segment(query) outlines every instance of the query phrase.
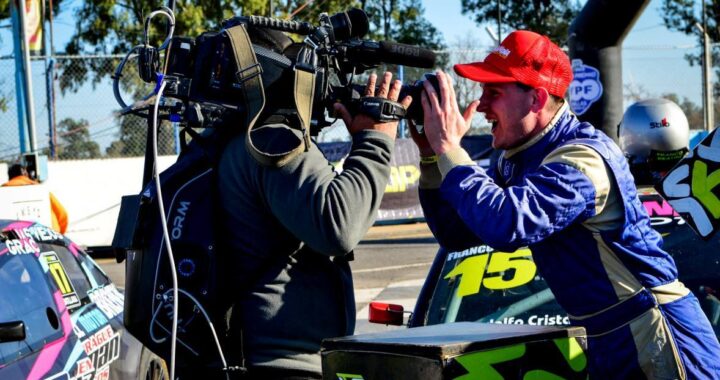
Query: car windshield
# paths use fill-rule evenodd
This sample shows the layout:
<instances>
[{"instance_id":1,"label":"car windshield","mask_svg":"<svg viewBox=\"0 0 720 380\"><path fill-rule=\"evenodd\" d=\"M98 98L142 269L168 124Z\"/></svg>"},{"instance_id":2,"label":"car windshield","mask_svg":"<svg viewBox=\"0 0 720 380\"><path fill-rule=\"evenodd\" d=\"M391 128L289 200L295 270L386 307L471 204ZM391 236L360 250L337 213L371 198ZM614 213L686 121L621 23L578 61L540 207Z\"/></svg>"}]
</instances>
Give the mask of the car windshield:
<instances>
[{"instance_id":1,"label":"car windshield","mask_svg":"<svg viewBox=\"0 0 720 380\"><path fill-rule=\"evenodd\" d=\"M497 252L484 245L459 252L447 252L444 266L430 305L427 324L449 323L460 321L475 321L493 323L543 325L556 325L569 324L569 321L560 307L555 301L552 293L543 279L538 275L529 250L525 249L513 253Z\"/></svg>"},{"instance_id":2,"label":"car windshield","mask_svg":"<svg viewBox=\"0 0 720 380\"><path fill-rule=\"evenodd\" d=\"M59 327L57 306L46 277L33 254L1 254L0 259L0 289L3 289L3 295L0 299L0 323L22 321L25 327L26 339L22 341L0 343L0 366L42 348L43 345L60 337L62 333Z\"/></svg>"}]
</instances>

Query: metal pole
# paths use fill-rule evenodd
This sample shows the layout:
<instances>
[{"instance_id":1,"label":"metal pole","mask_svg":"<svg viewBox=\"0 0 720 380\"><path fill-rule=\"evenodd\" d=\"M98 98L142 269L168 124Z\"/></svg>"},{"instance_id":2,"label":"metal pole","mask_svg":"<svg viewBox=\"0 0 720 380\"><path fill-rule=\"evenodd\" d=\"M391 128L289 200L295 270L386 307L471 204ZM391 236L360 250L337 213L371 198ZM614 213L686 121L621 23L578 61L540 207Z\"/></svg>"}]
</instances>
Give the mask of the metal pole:
<instances>
[{"instance_id":1,"label":"metal pole","mask_svg":"<svg viewBox=\"0 0 720 380\"><path fill-rule=\"evenodd\" d=\"M29 152L36 152L37 146L36 140L34 106L31 73L29 53L29 49L26 26L26 15L25 0L19 0L20 6L18 7L20 19L20 33L23 58L23 75L25 91L24 91L26 110L26 116L28 123Z\"/></svg>"},{"instance_id":2,"label":"metal pole","mask_svg":"<svg viewBox=\"0 0 720 380\"><path fill-rule=\"evenodd\" d=\"M706 131L711 131L715 128L714 121L713 92L711 80L711 50L709 38L707 31L707 18L705 4L705 0L703 0L702 3L703 39L703 73L704 95L705 121L705 127Z\"/></svg>"},{"instance_id":3,"label":"metal pole","mask_svg":"<svg viewBox=\"0 0 720 380\"><path fill-rule=\"evenodd\" d=\"M501 0L497 0L497 20L498 34L497 32L498 46L501 40L502 42L501 23Z\"/></svg>"},{"instance_id":4,"label":"metal pole","mask_svg":"<svg viewBox=\"0 0 720 380\"><path fill-rule=\"evenodd\" d=\"M49 42L49 58L46 57L45 63L46 73L46 84L48 116L49 142L49 157L55 159L57 154L56 149L57 145L56 126L54 79L54 69L55 61L54 56L53 25L53 19L52 0L48 0L48 8L49 35L47 38L45 33L42 34L43 38L43 45L45 46L46 37ZM43 0L43 9L45 9L45 5ZM44 23L44 20L40 21Z\"/></svg>"},{"instance_id":5,"label":"metal pole","mask_svg":"<svg viewBox=\"0 0 720 380\"><path fill-rule=\"evenodd\" d=\"M15 73L16 107L18 135L19 149L21 153L26 153L28 149L26 135L26 117L24 97L23 67L22 54L20 54L22 47L20 35L21 25L18 4L18 0L13 0L10 2L11 10L11 18L13 26L13 43L14 47Z\"/></svg>"},{"instance_id":6,"label":"metal pole","mask_svg":"<svg viewBox=\"0 0 720 380\"><path fill-rule=\"evenodd\" d=\"M50 91L51 89L51 109L52 111L50 115L52 119L52 137L51 141L53 148L51 154L51 158L56 158L57 138L57 128L56 107L55 86L54 88L55 78L55 67L56 61L54 57L55 53L54 42L53 19L53 0L49 0L49 30L50 52L51 60L50 64L51 74Z\"/></svg>"}]
</instances>

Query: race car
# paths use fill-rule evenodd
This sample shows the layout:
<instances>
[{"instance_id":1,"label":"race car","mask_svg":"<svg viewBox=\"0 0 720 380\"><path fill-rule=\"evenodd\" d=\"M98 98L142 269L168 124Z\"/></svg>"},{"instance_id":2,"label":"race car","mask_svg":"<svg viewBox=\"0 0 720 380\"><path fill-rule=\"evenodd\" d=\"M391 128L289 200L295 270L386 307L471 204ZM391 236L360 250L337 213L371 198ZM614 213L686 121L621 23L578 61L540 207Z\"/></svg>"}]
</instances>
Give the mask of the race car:
<instances>
[{"instance_id":1,"label":"race car","mask_svg":"<svg viewBox=\"0 0 720 380\"><path fill-rule=\"evenodd\" d=\"M471 321L504 324L550 326L570 326L567 315L555 300L553 295L534 264L530 250L525 247L514 252L500 252L484 244L460 251L453 252L440 248L417 300L415 308L408 322L408 327L415 327L465 321ZM701 239L672 208L666 201L650 188L640 188L640 198L650 216L653 227L660 232L664 240L663 248L672 255L678 268L679 278L698 298L716 334L720 336L720 266L716 252L720 239L720 233L708 240ZM403 312L400 305L371 307L371 322L387 324L401 324Z\"/></svg>"},{"instance_id":2,"label":"race car","mask_svg":"<svg viewBox=\"0 0 720 380\"><path fill-rule=\"evenodd\" d=\"M166 363L125 330L123 326L124 295L83 249L62 235L39 223L0 219L0 379L140 379L164 380L169 378Z\"/></svg>"},{"instance_id":3,"label":"race car","mask_svg":"<svg viewBox=\"0 0 720 380\"><path fill-rule=\"evenodd\" d=\"M536 267L529 249L523 248L513 252L502 252L482 244L459 251L448 251L441 247L430 269L407 325L413 328L330 339L323 341L323 378L360 379L470 379L487 378L510 379L528 378L587 379L586 337L584 328L570 326L570 319L559 305ZM640 198L649 214L653 225L664 237L664 249L672 255L678 267L680 280L697 296L717 335L720 331L720 303L718 291L720 287L720 262L717 258L717 247L720 242L720 235L708 240L701 239L661 196L649 188L640 190ZM374 302L369 305L369 322L402 326L405 313L401 305Z\"/></svg>"}]
</instances>

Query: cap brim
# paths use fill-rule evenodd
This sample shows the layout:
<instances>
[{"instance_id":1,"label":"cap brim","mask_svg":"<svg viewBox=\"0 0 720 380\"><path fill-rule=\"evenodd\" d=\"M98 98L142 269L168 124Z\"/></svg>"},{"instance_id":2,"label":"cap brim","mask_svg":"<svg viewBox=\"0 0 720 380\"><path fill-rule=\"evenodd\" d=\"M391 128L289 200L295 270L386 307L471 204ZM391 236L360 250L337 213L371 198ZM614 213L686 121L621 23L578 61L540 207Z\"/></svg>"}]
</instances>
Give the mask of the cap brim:
<instances>
[{"instance_id":1,"label":"cap brim","mask_svg":"<svg viewBox=\"0 0 720 380\"><path fill-rule=\"evenodd\" d=\"M473 62L475 63L459 64L454 65L454 69L457 74L465 78L482 83L506 83L517 82L519 81L509 74L501 71L495 67L484 62Z\"/></svg>"}]
</instances>

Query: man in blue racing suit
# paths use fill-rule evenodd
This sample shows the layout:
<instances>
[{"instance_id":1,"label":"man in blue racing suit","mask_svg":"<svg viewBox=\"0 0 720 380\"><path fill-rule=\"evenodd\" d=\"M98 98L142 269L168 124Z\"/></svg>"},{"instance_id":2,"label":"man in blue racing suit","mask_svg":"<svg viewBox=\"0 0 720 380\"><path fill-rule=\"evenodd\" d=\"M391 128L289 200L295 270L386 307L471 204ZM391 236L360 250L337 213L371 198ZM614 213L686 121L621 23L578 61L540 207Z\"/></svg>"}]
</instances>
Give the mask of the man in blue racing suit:
<instances>
[{"instance_id":1,"label":"man in blue racing suit","mask_svg":"<svg viewBox=\"0 0 720 380\"><path fill-rule=\"evenodd\" d=\"M455 70L459 75L485 84L482 97L472 103L462 115L459 111L450 77L438 71L440 95L426 81L422 101L425 114L423 135L413 132L421 154L421 202L429 225L440 244L451 250L468 248L482 241L496 249L510 252L529 245L536 265L574 325L583 326L588 334L588 367L592 378L602 379L677 378L720 378L720 345L695 296L678 280L675 262L662 248L662 238L652 227L640 200L625 158L614 142L587 122L580 122L569 109L563 98L572 79L571 65L566 54L546 37L529 31L517 31L512 33L481 62L456 65ZM497 166L486 171L472 161L459 144L476 109L492 123L493 147L503 150Z\"/></svg>"}]
</instances>

